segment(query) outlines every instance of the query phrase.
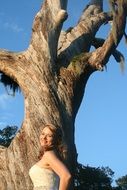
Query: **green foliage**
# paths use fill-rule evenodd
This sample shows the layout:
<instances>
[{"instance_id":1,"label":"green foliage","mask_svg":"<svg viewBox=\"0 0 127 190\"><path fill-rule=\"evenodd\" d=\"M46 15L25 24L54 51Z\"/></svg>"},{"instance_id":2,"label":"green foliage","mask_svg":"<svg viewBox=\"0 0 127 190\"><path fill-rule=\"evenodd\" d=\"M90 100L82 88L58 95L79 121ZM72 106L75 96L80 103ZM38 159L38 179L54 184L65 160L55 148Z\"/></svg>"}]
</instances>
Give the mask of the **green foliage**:
<instances>
[{"instance_id":1,"label":"green foliage","mask_svg":"<svg viewBox=\"0 0 127 190\"><path fill-rule=\"evenodd\" d=\"M75 73L80 75L83 71L83 66L86 65L87 65L88 60L90 57L91 53L85 52L83 53L82 53L76 56L74 56L70 63L68 67L68 69L70 69L74 71L75 71Z\"/></svg>"},{"instance_id":2,"label":"green foliage","mask_svg":"<svg viewBox=\"0 0 127 190\"><path fill-rule=\"evenodd\" d=\"M77 165L75 179L75 189L73 190L127 190L127 175L124 176L116 180L117 187L112 187L112 181L114 174L114 172L108 167L102 167L94 168L96 167L83 166L83 165L78 163Z\"/></svg>"},{"instance_id":3,"label":"green foliage","mask_svg":"<svg viewBox=\"0 0 127 190\"><path fill-rule=\"evenodd\" d=\"M127 175L124 176L116 180L116 183L120 189L121 190L127 190Z\"/></svg>"},{"instance_id":4,"label":"green foliage","mask_svg":"<svg viewBox=\"0 0 127 190\"><path fill-rule=\"evenodd\" d=\"M16 126L6 126L4 129L0 130L0 145L7 147L9 146L16 133L18 129L18 127Z\"/></svg>"},{"instance_id":5,"label":"green foliage","mask_svg":"<svg viewBox=\"0 0 127 190\"><path fill-rule=\"evenodd\" d=\"M109 167L95 168L96 167L83 166L82 164L78 164L75 179L75 190L112 190L112 185L111 187L112 180L112 176L113 178L114 173Z\"/></svg>"},{"instance_id":6,"label":"green foliage","mask_svg":"<svg viewBox=\"0 0 127 190\"><path fill-rule=\"evenodd\" d=\"M114 187L111 189L116 190L123 190L119 187Z\"/></svg>"}]
</instances>

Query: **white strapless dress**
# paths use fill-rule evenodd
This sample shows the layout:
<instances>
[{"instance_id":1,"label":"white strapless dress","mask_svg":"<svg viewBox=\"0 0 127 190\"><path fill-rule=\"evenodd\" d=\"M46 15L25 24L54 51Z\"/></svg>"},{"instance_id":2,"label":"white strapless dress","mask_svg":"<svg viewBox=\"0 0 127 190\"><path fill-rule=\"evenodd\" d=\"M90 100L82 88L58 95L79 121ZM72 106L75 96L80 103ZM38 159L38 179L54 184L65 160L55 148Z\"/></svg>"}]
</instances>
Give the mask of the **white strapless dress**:
<instances>
[{"instance_id":1,"label":"white strapless dress","mask_svg":"<svg viewBox=\"0 0 127 190\"><path fill-rule=\"evenodd\" d=\"M59 177L55 174L56 173L50 170L51 169L42 168L36 164L32 166L29 171L29 175L32 181L34 186L34 190L58 190L59 186Z\"/></svg>"}]
</instances>

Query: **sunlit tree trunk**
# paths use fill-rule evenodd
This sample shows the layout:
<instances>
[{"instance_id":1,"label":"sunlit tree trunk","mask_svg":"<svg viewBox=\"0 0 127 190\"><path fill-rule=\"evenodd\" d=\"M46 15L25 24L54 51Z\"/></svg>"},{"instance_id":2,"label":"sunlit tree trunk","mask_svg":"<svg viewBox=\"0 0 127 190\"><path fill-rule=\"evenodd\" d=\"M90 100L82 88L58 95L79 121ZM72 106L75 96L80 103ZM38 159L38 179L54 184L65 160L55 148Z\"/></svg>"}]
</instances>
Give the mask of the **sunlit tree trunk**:
<instances>
[{"instance_id":1,"label":"sunlit tree trunk","mask_svg":"<svg viewBox=\"0 0 127 190\"><path fill-rule=\"evenodd\" d=\"M68 166L73 175L74 175L77 160L77 155L74 136L75 134L75 129L74 125L76 115L81 103L84 93L86 84L90 76L94 71L103 70L103 68L107 63L112 53L115 56L117 52L116 48L122 37L124 35L127 7L126 1L118 1L117 20L113 21L113 27L106 40L95 38L96 33L103 24L114 18L112 14L104 13L102 9L102 0L93 0L84 10L77 25L73 28L68 29L66 32L61 31L63 22L67 19L67 14L66 10L67 6L67 0L45 0L40 10L35 17L33 24L31 40L28 49L23 52L16 53L3 50L0 51L0 71L6 74L19 84L24 96L25 108L25 116L21 128L8 148L0 147L0 190L32 190L32 185L28 173L29 169L37 160L39 149L39 134L42 124L49 123L62 127L65 140L68 146ZM92 45L96 48L93 52L89 52ZM69 189L74 189L72 185Z\"/></svg>"}]
</instances>

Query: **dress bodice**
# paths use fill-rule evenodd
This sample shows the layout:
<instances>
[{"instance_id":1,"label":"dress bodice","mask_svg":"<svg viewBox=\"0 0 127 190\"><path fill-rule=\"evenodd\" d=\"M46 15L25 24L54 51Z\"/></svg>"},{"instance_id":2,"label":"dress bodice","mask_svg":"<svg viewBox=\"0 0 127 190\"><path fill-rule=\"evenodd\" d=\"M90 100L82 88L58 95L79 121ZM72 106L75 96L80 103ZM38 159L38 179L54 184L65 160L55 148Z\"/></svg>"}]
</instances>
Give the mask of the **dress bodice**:
<instances>
[{"instance_id":1,"label":"dress bodice","mask_svg":"<svg viewBox=\"0 0 127 190\"><path fill-rule=\"evenodd\" d=\"M44 168L42 168L36 164L32 166L29 171L29 174L34 186L34 190L58 190L59 182L59 178L52 170Z\"/></svg>"}]
</instances>

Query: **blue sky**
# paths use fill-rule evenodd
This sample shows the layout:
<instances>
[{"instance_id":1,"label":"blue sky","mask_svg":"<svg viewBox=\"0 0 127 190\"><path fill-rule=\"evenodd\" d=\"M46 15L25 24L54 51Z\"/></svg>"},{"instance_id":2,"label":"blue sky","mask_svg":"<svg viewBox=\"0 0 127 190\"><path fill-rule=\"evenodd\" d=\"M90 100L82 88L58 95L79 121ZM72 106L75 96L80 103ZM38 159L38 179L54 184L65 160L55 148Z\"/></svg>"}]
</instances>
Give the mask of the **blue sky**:
<instances>
[{"instance_id":1,"label":"blue sky","mask_svg":"<svg viewBox=\"0 0 127 190\"><path fill-rule=\"evenodd\" d=\"M121 73L119 64L111 57L107 69L107 71L94 73L90 78L87 84L85 95L76 119L76 133L75 137L76 141L77 149L79 155L78 159L81 164L98 167L105 166L103 167L109 166L115 173L115 179L119 177L127 174L127 154L126 150L127 144L127 140L126 136L127 132L127 119L126 115L127 111L127 70L125 66L124 74ZM1 0L0 5L0 48L15 51L21 51L27 48L30 40L31 30L33 19L41 4L42 0L24 0L20 1L14 0L13 1L7 0ZM1 128L7 125L21 125L24 115L24 99L21 93L17 93L15 97L8 96L4 86L0 83L0 126ZM84 5L88 1L78 0L69 0L68 10L69 16L63 27L66 28L75 24L80 15ZM120 44L118 49L122 51L125 56L127 60L126 47L123 39L121 44ZM102 30L98 32L98 36L103 34L105 37L107 32L108 27L106 26Z\"/></svg>"}]
</instances>

